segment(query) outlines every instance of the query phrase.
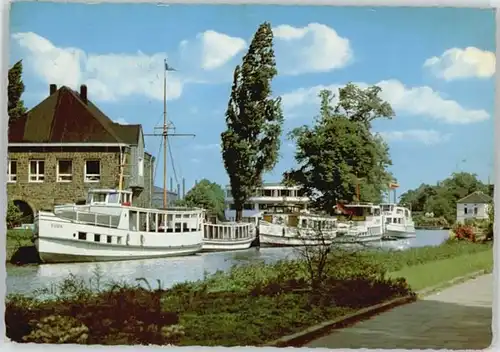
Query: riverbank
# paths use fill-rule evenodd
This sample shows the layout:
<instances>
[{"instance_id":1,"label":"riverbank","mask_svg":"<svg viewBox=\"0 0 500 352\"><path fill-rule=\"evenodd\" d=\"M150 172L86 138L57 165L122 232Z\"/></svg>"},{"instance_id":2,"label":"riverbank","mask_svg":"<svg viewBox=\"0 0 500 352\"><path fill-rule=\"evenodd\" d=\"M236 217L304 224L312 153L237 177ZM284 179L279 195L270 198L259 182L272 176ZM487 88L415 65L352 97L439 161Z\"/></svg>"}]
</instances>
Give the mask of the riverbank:
<instances>
[{"instance_id":1,"label":"riverbank","mask_svg":"<svg viewBox=\"0 0 500 352\"><path fill-rule=\"evenodd\" d=\"M36 249L32 241L32 230L16 229L11 229L7 231L6 240L6 262L8 263L20 261L21 262L30 262L30 260L26 260L27 254L32 257L34 252L36 252Z\"/></svg>"},{"instance_id":2,"label":"riverbank","mask_svg":"<svg viewBox=\"0 0 500 352\"><path fill-rule=\"evenodd\" d=\"M406 251L388 252L335 250L326 258L323 273L319 272L318 262L301 259L268 264L261 263L235 267L227 272L218 272L198 281L178 284L168 290L163 289L161 282L151 283L151 290L114 283L111 287L99 281L99 273L89 282L71 276L56 288L57 299L41 302L25 295L9 296L6 308L7 336L16 341L53 342L71 342L109 344L166 344L218 346L261 345L285 335L300 331L309 326L354 312L362 308L398 297L410 295L420 286L430 284L422 278L432 273L432 282L449 280L450 266L459 265L461 271L492 267L493 257L491 244L476 244L459 241L450 241L440 246L415 248ZM39 322L38 328L29 323L32 318ZM34 292L35 296L44 292Z\"/></svg>"}]
</instances>

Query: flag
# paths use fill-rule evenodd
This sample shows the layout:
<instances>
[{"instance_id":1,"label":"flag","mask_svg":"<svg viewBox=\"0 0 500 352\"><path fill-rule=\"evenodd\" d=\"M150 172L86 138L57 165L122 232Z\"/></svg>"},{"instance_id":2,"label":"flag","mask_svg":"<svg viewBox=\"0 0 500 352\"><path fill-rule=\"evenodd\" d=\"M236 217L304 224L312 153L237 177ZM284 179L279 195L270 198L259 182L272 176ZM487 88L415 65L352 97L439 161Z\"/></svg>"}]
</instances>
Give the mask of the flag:
<instances>
[{"instance_id":1,"label":"flag","mask_svg":"<svg viewBox=\"0 0 500 352\"><path fill-rule=\"evenodd\" d=\"M166 60L164 62L165 67L165 71L176 71L175 69L169 66Z\"/></svg>"},{"instance_id":2,"label":"flag","mask_svg":"<svg viewBox=\"0 0 500 352\"><path fill-rule=\"evenodd\" d=\"M390 182L389 184L389 188L391 189L395 189L399 187L399 184L396 182Z\"/></svg>"}]
</instances>

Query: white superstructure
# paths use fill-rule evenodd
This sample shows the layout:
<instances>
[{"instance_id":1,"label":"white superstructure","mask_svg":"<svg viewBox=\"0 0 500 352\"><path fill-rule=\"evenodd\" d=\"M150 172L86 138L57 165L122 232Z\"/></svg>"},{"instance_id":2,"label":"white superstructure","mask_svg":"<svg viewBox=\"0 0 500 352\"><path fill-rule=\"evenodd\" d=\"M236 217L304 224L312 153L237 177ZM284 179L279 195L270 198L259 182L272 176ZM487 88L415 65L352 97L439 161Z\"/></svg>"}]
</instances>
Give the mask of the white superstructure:
<instances>
[{"instance_id":1,"label":"white superstructure","mask_svg":"<svg viewBox=\"0 0 500 352\"><path fill-rule=\"evenodd\" d=\"M408 208L398 205L391 203L384 203L380 205L382 210L382 214L384 218L384 237L409 238L416 237L416 232L411 212Z\"/></svg>"},{"instance_id":2,"label":"white superstructure","mask_svg":"<svg viewBox=\"0 0 500 352\"><path fill-rule=\"evenodd\" d=\"M299 186L287 186L277 183L264 183L244 205L243 210L243 220L249 222L256 222L256 219L262 218L264 212L273 213L277 211L294 212L298 212L306 209L309 202L309 198L304 196ZM230 187L226 187L226 196L225 201L226 205L225 216L229 221L234 221L236 217L236 213Z\"/></svg>"},{"instance_id":3,"label":"white superstructure","mask_svg":"<svg viewBox=\"0 0 500 352\"><path fill-rule=\"evenodd\" d=\"M338 216L338 226L337 235L335 239L335 243L355 243L377 241L382 239L383 233L383 219L380 206L369 203L361 204L355 204L339 205L335 208L340 212L345 214Z\"/></svg>"}]
</instances>

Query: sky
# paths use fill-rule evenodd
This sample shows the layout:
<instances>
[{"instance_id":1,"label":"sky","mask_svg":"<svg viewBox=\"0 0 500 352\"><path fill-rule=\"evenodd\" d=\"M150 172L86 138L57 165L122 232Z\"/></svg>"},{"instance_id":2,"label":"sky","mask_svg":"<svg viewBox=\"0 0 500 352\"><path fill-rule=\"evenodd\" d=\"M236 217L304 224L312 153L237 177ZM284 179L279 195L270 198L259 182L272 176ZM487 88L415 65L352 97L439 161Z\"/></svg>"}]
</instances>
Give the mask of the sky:
<instances>
[{"instance_id":1,"label":"sky","mask_svg":"<svg viewBox=\"0 0 500 352\"><path fill-rule=\"evenodd\" d=\"M203 177L225 186L229 181L221 158L220 135L225 128L225 113L231 88L233 70L240 62L259 24L266 21L272 24L278 75L272 82L273 96L281 96L285 120L279 161L273 171L265 175L264 182L279 182L283 172L295 166L295 145L285 135L295 127L311 124L319 111L318 92L326 87L334 92L350 81L365 87L375 84L382 88L381 97L391 104L395 112L394 119L376 121L374 131L381 134L389 144L393 164L390 169L400 184L399 193L418 187L422 183L435 184L457 171L475 172L484 182L493 181L493 127L495 52L495 19L493 10L454 8L353 7L241 5L70 4L66 3L14 2L11 6L11 65L22 58L24 67L23 78L26 88L23 98L29 109L48 96L49 84L65 85L78 91L80 84L87 84L89 98L115 122L143 125L144 133L151 133L163 122L163 59L176 69L167 76L167 115L179 134L195 134L195 137L170 137L173 160L169 158L168 177L185 178L187 190ZM146 137L146 149L158 159L155 185L162 186L162 157L159 153L161 137Z\"/></svg>"}]
</instances>

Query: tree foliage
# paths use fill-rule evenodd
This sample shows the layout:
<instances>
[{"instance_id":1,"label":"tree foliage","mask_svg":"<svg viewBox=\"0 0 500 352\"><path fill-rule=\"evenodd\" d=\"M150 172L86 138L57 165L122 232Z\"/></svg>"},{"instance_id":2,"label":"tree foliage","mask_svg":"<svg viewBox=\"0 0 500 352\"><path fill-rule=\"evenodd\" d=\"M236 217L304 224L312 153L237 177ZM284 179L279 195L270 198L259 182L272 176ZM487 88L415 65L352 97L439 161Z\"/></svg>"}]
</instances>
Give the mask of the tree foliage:
<instances>
[{"instance_id":1,"label":"tree foliage","mask_svg":"<svg viewBox=\"0 0 500 352\"><path fill-rule=\"evenodd\" d=\"M363 90L350 82L339 90L338 104L333 105L334 94L328 90L322 90L319 94L321 102L320 113L312 127L304 126L292 130L289 137L296 141L297 147L295 158L299 167L284 173L285 182L300 185L316 206L327 211L332 211L333 206L339 201L351 202L357 198L355 185L360 184L360 201L381 202L382 194L393 179L387 168L391 163L388 146L380 136L371 133L371 122L378 118L391 118L394 114L390 105L379 97L380 88L375 86Z\"/></svg>"},{"instance_id":2,"label":"tree foliage","mask_svg":"<svg viewBox=\"0 0 500 352\"><path fill-rule=\"evenodd\" d=\"M229 176L232 193L236 210L236 221L241 219L243 206L245 202L262 182L263 173L272 169L277 162L283 121L280 98L272 98L271 81L277 74L273 45L273 36L271 25L266 22L259 26L250 45L247 53L243 58L242 65L235 66L232 89L226 113L227 130L221 134L224 165Z\"/></svg>"},{"instance_id":3,"label":"tree foliage","mask_svg":"<svg viewBox=\"0 0 500 352\"><path fill-rule=\"evenodd\" d=\"M195 185L186 195L184 199L178 201L178 205L183 205L187 206L200 207L205 209L212 214L217 215L219 219L224 219L224 202L225 198L224 191L220 185L203 178L202 180Z\"/></svg>"},{"instance_id":4,"label":"tree foliage","mask_svg":"<svg viewBox=\"0 0 500 352\"><path fill-rule=\"evenodd\" d=\"M22 219L22 215L23 215L19 208L15 205L13 201L9 200L7 206L7 211L6 218L7 228L10 229L17 225L19 225Z\"/></svg>"},{"instance_id":5,"label":"tree foliage","mask_svg":"<svg viewBox=\"0 0 500 352\"><path fill-rule=\"evenodd\" d=\"M14 121L19 118L25 114L27 110L21 97L25 89L24 84L22 80L22 73L23 69L22 60L20 60L11 67L8 72L8 107L9 123Z\"/></svg>"},{"instance_id":6,"label":"tree foliage","mask_svg":"<svg viewBox=\"0 0 500 352\"><path fill-rule=\"evenodd\" d=\"M408 191L400 196L400 204L405 204L410 206L414 212L420 212L433 213L435 217L444 217L450 225L456 221L456 202L460 199L476 191L481 191L487 194L490 193L490 188L477 178L476 174L464 172L454 173L449 177L436 185L421 184L417 189Z\"/></svg>"}]
</instances>

